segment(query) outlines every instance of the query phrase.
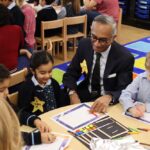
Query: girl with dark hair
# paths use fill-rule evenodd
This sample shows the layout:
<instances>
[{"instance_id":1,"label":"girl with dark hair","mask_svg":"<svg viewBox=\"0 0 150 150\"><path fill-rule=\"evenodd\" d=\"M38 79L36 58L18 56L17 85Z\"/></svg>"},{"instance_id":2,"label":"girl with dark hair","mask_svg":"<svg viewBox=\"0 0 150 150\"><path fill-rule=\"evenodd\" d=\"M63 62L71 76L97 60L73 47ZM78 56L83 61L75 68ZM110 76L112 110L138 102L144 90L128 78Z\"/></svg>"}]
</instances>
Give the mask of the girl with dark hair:
<instances>
[{"instance_id":1,"label":"girl with dark hair","mask_svg":"<svg viewBox=\"0 0 150 150\"><path fill-rule=\"evenodd\" d=\"M65 17L72 17L79 16L80 14L80 0L62 0L62 6L64 7L62 7L60 12L58 14L58 19L61 19ZM69 26L67 30L68 34L74 34L78 32L79 30L77 25L73 25Z\"/></svg>"},{"instance_id":2,"label":"girl with dark hair","mask_svg":"<svg viewBox=\"0 0 150 150\"><path fill-rule=\"evenodd\" d=\"M25 124L33 127L37 127L41 132L50 131L50 129L48 125L37 116L41 114L59 107L62 106L62 99L60 87L56 80L55 81L52 77L53 60L52 56L48 53L44 51L40 51L33 54L31 61L30 68L31 66L32 77L26 81L24 82L19 91L18 104L20 111L20 123ZM61 100L60 102L60 98L61 96Z\"/></svg>"},{"instance_id":3,"label":"girl with dark hair","mask_svg":"<svg viewBox=\"0 0 150 150\"><path fill-rule=\"evenodd\" d=\"M61 18L68 17L72 17L76 16L80 14L80 0L62 0L62 6L63 6L59 14L58 15L59 20Z\"/></svg>"},{"instance_id":4,"label":"girl with dark hair","mask_svg":"<svg viewBox=\"0 0 150 150\"><path fill-rule=\"evenodd\" d=\"M18 118L13 118L14 113L13 111L14 110L16 112L17 114L18 110L16 106L11 103L8 97L9 91L8 93L8 89L10 82L10 75L9 71L4 65L0 64L0 103L1 101L0 107L3 108L5 107L1 106L2 102L3 104L2 100L3 98L6 104L7 102L11 106L10 111L11 109L11 116L6 114L5 114L7 119L9 119L6 121L4 115L3 113L2 115L3 110L1 109L0 108L0 113L2 116L2 118L0 120L1 125L0 126L5 126L0 132L1 135L2 131L5 135L7 132L4 130L7 128L5 128L7 125L9 130L8 134L9 136L14 132L13 136L15 136L15 138L19 138L19 134L15 134L17 133L13 130L12 132L11 127L14 126L16 131L20 133L19 130L17 131L16 128L17 130L19 126L17 126L15 125L19 125L18 120ZM48 132L41 133L38 129L37 129L32 132L28 133L26 132L22 132L22 136L24 141L25 141L25 144L29 145L33 145L43 143L50 143L54 141L55 140L55 136L52 134L51 134ZM8 137L7 136L7 140L2 138L0 138L0 149L11 150L14 150L15 147L10 148L11 143L15 142L13 138ZM10 138L11 142L5 142ZM14 145L17 148L16 142ZM7 149L6 149L7 145L9 148ZM7 121L11 121L10 122L9 124ZM4 143L1 141L5 141ZM10 118L12 119L10 120L9 118ZM20 144L22 143L17 143ZM6 148L1 148L4 147ZM3 119L3 123L2 121ZM3 135L2 137L4 137Z\"/></svg>"}]
</instances>

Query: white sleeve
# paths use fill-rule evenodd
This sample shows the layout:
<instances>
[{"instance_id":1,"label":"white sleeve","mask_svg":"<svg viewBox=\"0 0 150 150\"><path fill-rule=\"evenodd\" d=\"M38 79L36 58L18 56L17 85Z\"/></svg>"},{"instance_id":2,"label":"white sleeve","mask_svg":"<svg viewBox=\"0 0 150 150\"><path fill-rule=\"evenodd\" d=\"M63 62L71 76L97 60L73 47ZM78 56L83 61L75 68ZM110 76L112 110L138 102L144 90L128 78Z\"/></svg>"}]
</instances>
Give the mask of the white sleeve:
<instances>
[{"instance_id":1,"label":"white sleeve","mask_svg":"<svg viewBox=\"0 0 150 150\"><path fill-rule=\"evenodd\" d=\"M125 90L123 90L119 99L120 102L123 106L125 112L128 108L135 106L134 105L135 100L136 102L136 97L139 90L139 85L141 78L140 74L138 77L133 80L131 84L129 84Z\"/></svg>"},{"instance_id":2,"label":"white sleeve","mask_svg":"<svg viewBox=\"0 0 150 150\"><path fill-rule=\"evenodd\" d=\"M61 10L58 14L58 19L62 19L62 18L66 17L66 8L64 7L63 6Z\"/></svg>"}]
</instances>

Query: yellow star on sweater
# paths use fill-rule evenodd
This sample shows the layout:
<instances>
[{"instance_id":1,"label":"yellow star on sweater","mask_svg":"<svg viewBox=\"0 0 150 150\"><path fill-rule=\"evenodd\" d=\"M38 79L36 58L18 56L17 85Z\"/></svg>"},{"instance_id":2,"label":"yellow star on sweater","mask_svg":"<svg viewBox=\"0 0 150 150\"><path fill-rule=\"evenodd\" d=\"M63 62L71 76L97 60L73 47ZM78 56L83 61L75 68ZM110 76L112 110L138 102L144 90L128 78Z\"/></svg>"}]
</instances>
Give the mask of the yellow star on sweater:
<instances>
[{"instance_id":1,"label":"yellow star on sweater","mask_svg":"<svg viewBox=\"0 0 150 150\"><path fill-rule=\"evenodd\" d=\"M40 101L37 97L34 97L34 101L31 102L31 103L34 107L32 111L33 113L37 111L37 110L41 110L39 111L43 112L43 105L46 103L44 101Z\"/></svg>"},{"instance_id":2,"label":"yellow star on sweater","mask_svg":"<svg viewBox=\"0 0 150 150\"><path fill-rule=\"evenodd\" d=\"M87 75L88 71L87 64L85 58L81 64L80 62L80 65L82 69L82 73L84 73L84 71Z\"/></svg>"}]
</instances>

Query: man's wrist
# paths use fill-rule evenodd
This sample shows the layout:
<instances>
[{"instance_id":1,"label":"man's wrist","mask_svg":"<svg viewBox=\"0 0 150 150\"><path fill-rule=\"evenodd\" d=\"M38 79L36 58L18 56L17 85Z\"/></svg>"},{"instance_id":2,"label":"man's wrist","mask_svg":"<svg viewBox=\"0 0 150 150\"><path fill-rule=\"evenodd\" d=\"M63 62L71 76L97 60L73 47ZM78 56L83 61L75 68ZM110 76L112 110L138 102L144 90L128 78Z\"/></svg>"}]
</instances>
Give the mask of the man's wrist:
<instances>
[{"instance_id":1,"label":"man's wrist","mask_svg":"<svg viewBox=\"0 0 150 150\"><path fill-rule=\"evenodd\" d=\"M73 95L73 94L77 92L74 90L70 90L68 93L69 96Z\"/></svg>"},{"instance_id":2,"label":"man's wrist","mask_svg":"<svg viewBox=\"0 0 150 150\"><path fill-rule=\"evenodd\" d=\"M113 105L113 95L109 93L109 94L106 95L108 96L110 101L109 104L109 105Z\"/></svg>"},{"instance_id":3,"label":"man's wrist","mask_svg":"<svg viewBox=\"0 0 150 150\"><path fill-rule=\"evenodd\" d=\"M69 96L73 95L73 94L77 92L73 89L69 89L68 87L67 91Z\"/></svg>"}]
</instances>

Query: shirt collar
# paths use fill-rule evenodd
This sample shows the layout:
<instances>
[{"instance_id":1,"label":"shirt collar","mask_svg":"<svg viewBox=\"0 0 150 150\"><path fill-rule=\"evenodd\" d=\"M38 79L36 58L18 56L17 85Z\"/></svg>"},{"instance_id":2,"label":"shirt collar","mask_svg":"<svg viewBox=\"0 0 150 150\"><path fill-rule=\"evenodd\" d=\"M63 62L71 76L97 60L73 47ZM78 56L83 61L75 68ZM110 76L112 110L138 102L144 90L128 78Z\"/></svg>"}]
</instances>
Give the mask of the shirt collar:
<instances>
[{"instance_id":1,"label":"shirt collar","mask_svg":"<svg viewBox=\"0 0 150 150\"><path fill-rule=\"evenodd\" d=\"M101 54L103 58L107 58L110 50L111 48L111 44L107 49L106 51L102 52L101 53ZM96 53L96 52L95 51L95 53Z\"/></svg>"},{"instance_id":2,"label":"shirt collar","mask_svg":"<svg viewBox=\"0 0 150 150\"><path fill-rule=\"evenodd\" d=\"M15 7L16 3L13 1L7 8L10 10L14 7Z\"/></svg>"},{"instance_id":3,"label":"shirt collar","mask_svg":"<svg viewBox=\"0 0 150 150\"><path fill-rule=\"evenodd\" d=\"M36 79L34 75L33 75L31 79L35 86L40 86L41 88L45 88L47 86L51 84L51 80L50 78L44 86L40 84L39 83Z\"/></svg>"},{"instance_id":4,"label":"shirt collar","mask_svg":"<svg viewBox=\"0 0 150 150\"><path fill-rule=\"evenodd\" d=\"M42 9L44 9L52 6L50 5L45 5L45 7L44 5Z\"/></svg>"}]
</instances>

